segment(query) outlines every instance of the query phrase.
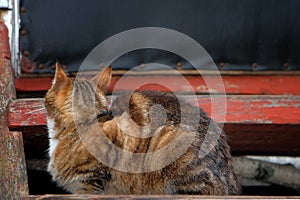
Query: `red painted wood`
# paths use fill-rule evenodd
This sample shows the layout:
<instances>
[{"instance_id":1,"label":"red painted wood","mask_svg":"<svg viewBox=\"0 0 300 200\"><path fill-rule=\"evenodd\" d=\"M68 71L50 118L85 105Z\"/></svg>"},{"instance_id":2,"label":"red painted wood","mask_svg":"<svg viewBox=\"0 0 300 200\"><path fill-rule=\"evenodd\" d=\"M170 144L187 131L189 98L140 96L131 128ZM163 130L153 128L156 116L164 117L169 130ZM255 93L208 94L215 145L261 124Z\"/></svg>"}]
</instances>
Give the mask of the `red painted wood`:
<instances>
[{"instance_id":1,"label":"red painted wood","mask_svg":"<svg viewBox=\"0 0 300 200\"><path fill-rule=\"evenodd\" d=\"M224 98L213 97L211 99L207 97L201 97L197 99L199 106L203 108L210 116L212 112L212 101L215 106L215 115L211 116L218 122L248 124L246 123L259 124L300 124L300 97L294 96L279 96L275 97L269 96L247 96L231 95L226 97L226 108L224 108ZM226 110L225 120L224 120L224 115L222 111ZM195 99L190 99L195 105Z\"/></svg>"},{"instance_id":2,"label":"red painted wood","mask_svg":"<svg viewBox=\"0 0 300 200\"><path fill-rule=\"evenodd\" d=\"M213 75L202 75L208 80L214 84L208 88L204 80L201 76L197 76L185 75L184 77L188 82L183 82L181 77L177 76L159 75L148 75L146 76L130 76L123 78L122 87L114 88L121 76L114 76L108 91L111 92L115 88L116 91L123 90L129 90L136 89L136 85L151 83L153 83L143 87L143 89L148 89L166 91L169 86L169 90L187 93L195 92L196 93L208 93L210 88L211 93L218 93L222 92L222 87L218 84L217 77ZM300 95L300 76L284 75L262 75L258 76L244 75L235 76L225 75L222 78L224 87L227 94L267 94L280 95L285 94L296 95ZM39 77L37 78L25 78L15 79L15 86L17 91L47 91L50 87L52 78L48 77Z\"/></svg>"},{"instance_id":3,"label":"red painted wood","mask_svg":"<svg viewBox=\"0 0 300 200\"><path fill-rule=\"evenodd\" d=\"M217 122L245 124L267 124L300 125L300 97L290 97L282 96L278 97L246 96L227 96L226 100L227 106L226 110L224 108L223 103L224 99L218 97L214 97L211 99L207 96L199 96L196 99L191 96L186 96L187 100L191 102L195 105L197 104L205 110L210 116L212 113L211 101L216 105L213 117ZM30 126L46 125L45 112L44 104L42 99L17 99L9 105L10 112L9 115L9 124L10 128L14 128ZM222 111L226 111L225 121L224 119L224 112Z\"/></svg>"},{"instance_id":4,"label":"red painted wood","mask_svg":"<svg viewBox=\"0 0 300 200\"><path fill-rule=\"evenodd\" d=\"M29 92L34 91L44 91L48 90L51 86L52 77L38 77L36 78L15 78L14 81L15 87L17 91Z\"/></svg>"},{"instance_id":5,"label":"red painted wood","mask_svg":"<svg viewBox=\"0 0 300 200\"><path fill-rule=\"evenodd\" d=\"M8 37L8 30L7 28L3 22L0 22L0 57L6 59L10 59L10 51ZM0 73L2 75L5 73L1 72Z\"/></svg>"},{"instance_id":6,"label":"red painted wood","mask_svg":"<svg viewBox=\"0 0 300 200\"><path fill-rule=\"evenodd\" d=\"M231 145L234 155L247 154L281 155L300 156L300 128L300 110L299 105L300 101L300 97L281 97L235 96L227 96L227 111L226 120L224 125L224 129L228 136L230 147ZM43 99L19 99L14 101L10 104L9 123L11 129L22 129L25 138L43 134L43 138L47 138L46 129L42 126L46 125L45 110L43 103ZM190 101L195 104L198 103L211 115L211 99L207 96L201 96L197 99L188 96ZM216 108L217 112L223 109L221 104ZM217 104L221 102L220 99L216 99ZM40 128L40 130L32 129L34 128ZM34 142L33 144L36 148L37 146ZM40 142L41 145L46 142ZM216 118L221 117L217 115Z\"/></svg>"},{"instance_id":7,"label":"red painted wood","mask_svg":"<svg viewBox=\"0 0 300 200\"><path fill-rule=\"evenodd\" d=\"M17 99L9 105L9 111L10 109L9 118L9 124L10 128L14 128L30 126L46 125L46 112L43 101L42 99Z\"/></svg>"},{"instance_id":8,"label":"red painted wood","mask_svg":"<svg viewBox=\"0 0 300 200\"><path fill-rule=\"evenodd\" d=\"M8 30L4 23L0 21L0 173L0 199L20 199L20 196L24 195L28 195L27 175L26 172L25 158L23 146L22 135L20 132L14 131L10 131L8 127L8 115L9 111L8 109L8 105L16 96L13 83L13 75L11 63L10 58L10 53L8 35Z\"/></svg>"}]
</instances>

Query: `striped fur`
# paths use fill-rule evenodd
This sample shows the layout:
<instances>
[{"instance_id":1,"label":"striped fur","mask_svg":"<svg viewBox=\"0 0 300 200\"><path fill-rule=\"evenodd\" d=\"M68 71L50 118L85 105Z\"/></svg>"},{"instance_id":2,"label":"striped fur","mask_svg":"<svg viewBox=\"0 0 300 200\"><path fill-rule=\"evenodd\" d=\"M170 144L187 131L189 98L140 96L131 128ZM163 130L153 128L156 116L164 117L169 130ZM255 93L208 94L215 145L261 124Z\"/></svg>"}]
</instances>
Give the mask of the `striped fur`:
<instances>
[{"instance_id":1,"label":"striped fur","mask_svg":"<svg viewBox=\"0 0 300 200\"><path fill-rule=\"evenodd\" d=\"M112 105L113 117L110 113L97 120L94 116L100 111L107 113L108 107L105 96L111 77L111 68L106 68L99 76L92 80L73 81L65 75L61 68L58 64L54 83L46 95L45 102L47 113L50 142L49 161L48 169L55 181L66 190L72 193L128 194L211 194L215 195L222 194L240 194L239 182L233 170L230 150L223 132L219 138L217 143L205 157L199 158L199 151L209 125L212 120L202 111L196 125L197 134L186 152L171 164L159 170L142 173L126 173L107 166L96 159L86 148L77 132L89 132L89 124L94 123L100 126L107 137L114 145L129 152L140 153L146 153L153 152L162 148L173 140L178 133L185 137L185 131L179 127L179 122L188 126L193 124L188 116L181 115L180 109L184 110L191 115L196 114L196 109L187 103L183 103L181 109L178 100L173 94L146 91L133 93L130 97L126 95L121 96L114 100ZM103 144L101 147L105 155L114 163L119 163L129 158L117 155L112 157L114 149ZM165 108L166 121L162 123L162 114L158 112L152 113L154 117L150 119L149 115L151 106L161 104ZM156 134L151 137L144 138L136 137L125 133L135 133L142 134L142 131ZM128 116L123 115L127 105L129 101L129 113L132 120L128 120ZM96 141L98 136L90 133L87 140ZM74 111L78 117L79 127L74 123ZM166 160L162 159L153 160L153 164L160 164ZM141 129L131 123L144 127L150 123L154 126ZM120 123L126 129L120 129Z\"/></svg>"}]
</instances>

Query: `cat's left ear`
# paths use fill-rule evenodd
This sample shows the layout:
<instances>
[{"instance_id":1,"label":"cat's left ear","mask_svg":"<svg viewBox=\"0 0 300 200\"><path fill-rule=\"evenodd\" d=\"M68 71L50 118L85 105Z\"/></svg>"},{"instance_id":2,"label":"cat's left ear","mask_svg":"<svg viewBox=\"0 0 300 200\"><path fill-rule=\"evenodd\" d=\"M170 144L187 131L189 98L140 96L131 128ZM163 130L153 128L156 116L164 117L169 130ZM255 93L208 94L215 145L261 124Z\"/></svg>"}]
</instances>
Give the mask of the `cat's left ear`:
<instances>
[{"instance_id":1,"label":"cat's left ear","mask_svg":"<svg viewBox=\"0 0 300 200\"><path fill-rule=\"evenodd\" d=\"M68 78L62 68L60 63L57 60L56 65L56 69L54 78L53 82L53 85L55 85L55 83L59 82L63 82L67 80L68 80Z\"/></svg>"},{"instance_id":2,"label":"cat's left ear","mask_svg":"<svg viewBox=\"0 0 300 200\"><path fill-rule=\"evenodd\" d=\"M64 88L65 86L69 85L70 81L69 79L62 68L59 62L56 62L56 68L55 75L53 80L52 85L51 87L52 91L57 92Z\"/></svg>"},{"instance_id":3,"label":"cat's left ear","mask_svg":"<svg viewBox=\"0 0 300 200\"><path fill-rule=\"evenodd\" d=\"M110 83L112 75L112 70L111 66L109 66L105 68L101 71L101 73L96 76L92 79L99 89L105 94L107 93L108 87Z\"/></svg>"}]
</instances>

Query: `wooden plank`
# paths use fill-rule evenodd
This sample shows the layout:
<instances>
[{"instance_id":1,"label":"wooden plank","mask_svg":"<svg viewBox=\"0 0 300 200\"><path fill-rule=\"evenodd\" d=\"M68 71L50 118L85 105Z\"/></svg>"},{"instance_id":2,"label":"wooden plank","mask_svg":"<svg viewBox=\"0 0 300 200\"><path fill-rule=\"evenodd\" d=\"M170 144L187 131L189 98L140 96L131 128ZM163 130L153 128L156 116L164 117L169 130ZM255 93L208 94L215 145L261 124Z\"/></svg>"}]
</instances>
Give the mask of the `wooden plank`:
<instances>
[{"instance_id":1,"label":"wooden plank","mask_svg":"<svg viewBox=\"0 0 300 200\"><path fill-rule=\"evenodd\" d=\"M181 77L175 75L171 76L166 74L162 75L157 74L155 75L138 75L136 74L123 78L122 88L115 88L116 84L122 75L114 75L109 89L110 94L113 90L117 91L124 90L133 90L137 84L147 83L151 83L142 88L165 91L170 90L183 93L209 93L216 94L224 92L218 81L218 76L212 75L205 75L201 76L187 75L183 76L188 82L183 82ZM292 95L300 95L300 76L290 75L260 75L256 76L248 75L242 75L238 76L234 75L223 75L222 78L226 94L240 94L259 95L263 94L272 95L281 95L285 94ZM20 92L40 91L47 91L51 85L52 77L40 77L30 78L25 78L15 79L15 84L16 90ZM205 79L211 82L209 83L214 83L208 87L205 83Z\"/></svg>"},{"instance_id":2,"label":"wooden plank","mask_svg":"<svg viewBox=\"0 0 300 200\"><path fill-rule=\"evenodd\" d=\"M3 22L0 22L0 175L0 199L19 199L23 195L27 195L28 193L27 177L26 172L25 159L23 147L22 134L19 132L12 131L14 132L9 131L8 126L8 118L7 120L8 111L7 107L10 101L16 97L13 82L13 76L10 58L8 39L8 31L6 27Z\"/></svg>"},{"instance_id":3,"label":"wooden plank","mask_svg":"<svg viewBox=\"0 0 300 200\"><path fill-rule=\"evenodd\" d=\"M227 114L225 120L224 129L228 136L229 142L235 155L248 154L283 155L290 155L295 156L300 155L300 140L296 139L300 137L300 96L289 97L285 96L234 96L227 96ZM15 130L46 125L45 112L43 103L43 99L18 99L13 101L10 105L9 121L11 129ZM209 96L199 96L196 100L189 96L192 103L198 103L209 114L211 114L211 104ZM26 135L38 134L42 133L46 135L45 128L42 126L40 131L28 132ZM216 118L221 119L220 115L223 109L221 105L216 108Z\"/></svg>"},{"instance_id":4,"label":"wooden plank","mask_svg":"<svg viewBox=\"0 0 300 200\"><path fill-rule=\"evenodd\" d=\"M189 195L44 195L36 196L30 195L32 196L28 196L21 198L24 200L54 200L58 199L71 200L84 199L88 200L105 199L118 200L116 199L127 200L139 200L143 199L156 200L162 199L179 200L185 200L210 199L220 200L223 199L262 199L260 200L267 199L265 200L272 199L299 199L300 197L294 196L232 196L234 195L228 196L211 196Z\"/></svg>"},{"instance_id":5,"label":"wooden plank","mask_svg":"<svg viewBox=\"0 0 300 200\"><path fill-rule=\"evenodd\" d=\"M16 88L17 92L20 91L28 92L33 91L45 91L49 89L51 85L52 78L50 77L37 77L33 78L15 78L14 80L14 84Z\"/></svg>"},{"instance_id":6,"label":"wooden plank","mask_svg":"<svg viewBox=\"0 0 300 200\"><path fill-rule=\"evenodd\" d=\"M195 105L199 105L205 111L210 115L212 114L212 101L216 106L214 112L214 118L218 123L243 124L271 124L294 125L300 125L300 96L243 96L227 95L226 99L221 98L218 96L212 96L212 100L209 96L197 96L197 98L188 95L184 95L181 97L186 97L188 101ZM45 112L43 99L39 99L18 99L9 104L10 113L9 114L9 127L13 129L13 128L42 125L46 125ZM225 100L227 105L226 110L226 116L224 120L224 106L223 101Z\"/></svg>"},{"instance_id":7,"label":"wooden plank","mask_svg":"<svg viewBox=\"0 0 300 200\"><path fill-rule=\"evenodd\" d=\"M47 124L46 119L46 111L44 105L44 99L34 98L36 99L17 99L10 103L9 106L9 110L10 110L8 118L9 122L9 126L11 129L23 127L28 127L32 126L45 125Z\"/></svg>"},{"instance_id":8,"label":"wooden plank","mask_svg":"<svg viewBox=\"0 0 300 200\"><path fill-rule=\"evenodd\" d=\"M213 98L202 96L198 96L197 101L198 105L206 111L210 116L212 113L212 102L216 106L213 119L219 122L224 123L255 124L288 124L292 125L293 124L298 125L300 122L300 96L253 96L231 95L227 95L226 102L226 117L223 121L224 102L223 104L224 99L217 96L210 96ZM194 105L196 104L195 99L191 98L190 100Z\"/></svg>"}]
</instances>

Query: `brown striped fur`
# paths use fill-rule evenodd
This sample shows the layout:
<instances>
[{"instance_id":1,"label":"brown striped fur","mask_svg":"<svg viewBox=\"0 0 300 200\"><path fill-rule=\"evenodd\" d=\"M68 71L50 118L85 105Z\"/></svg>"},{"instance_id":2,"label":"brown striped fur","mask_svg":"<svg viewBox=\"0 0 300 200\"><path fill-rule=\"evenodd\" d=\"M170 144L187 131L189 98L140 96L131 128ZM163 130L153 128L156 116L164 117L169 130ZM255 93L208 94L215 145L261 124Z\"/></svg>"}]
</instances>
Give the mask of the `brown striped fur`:
<instances>
[{"instance_id":1,"label":"brown striped fur","mask_svg":"<svg viewBox=\"0 0 300 200\"><path fill-rule=\"evenodd\" d=\"M198 157L199 151L210 122L214 122L201 110L199 121L196 128L197 133L193 141L187 150L181 157L169 165L156 171L141 173L129 173L116 170L101 163L86 149L77 133L78 129L75 125L72 112L78 112L83 120L83 127L88 129L88 121L96 120L90 117L92 112L107 111L108 107L105 97L111 76L111 68L104 69L101 74L92 81L84 80L75 82L66 76L58 63L53 84L46 95L45 102L47 114L50 144L49 154L50 158L48 169L55 181L66 190L72 193L132 194L211 194L215 195L222 194L240 194L240 186L237 178L233 171L230 149L226 141L225 133L222 133L213 149L203 158ZM125 95L114 100L111 108L114 115L110 114L100 117L96 123L101 126L105 135L117 146L130 152L141 153L153 152L162 148L175 138L178 133L184 136L185 131L178 127L179 122L192 125L187 116L181 116L178 100L174 95L160 92L142 91L144 92L134 92L130 97ZM140 126L145 126L150 123L149 113L151 106L158 104L163 106L166 112L166 122L162 125L160 119L160 113L154 113L153 123L161 127L148 130L159 132L150 138L140 138L131 136L125 133L118 127L117 123L127 124L127 131L134 132L140 132L137 126L130 124L134 122ZM85 89L77 93L80 106L72 111L72 96L77 87ZM126 100L129 100L129 113L133 122L129 122L123 114L126 107ZM187 103L183 103L183 109L190 114L195 114L195 108ZM93 90L88 88L93 82L97 83L96 93L92 94ZM89 137L91 141L96 140L94 135L90 133ZM154 163L162 163L165 159L156 159ZM118 162L122 162L122 158L111 158ZM95 97L95 102L90 102L90 96ZM94 103L95 107L89 106Z\"/></svg>"}]
</instances>

